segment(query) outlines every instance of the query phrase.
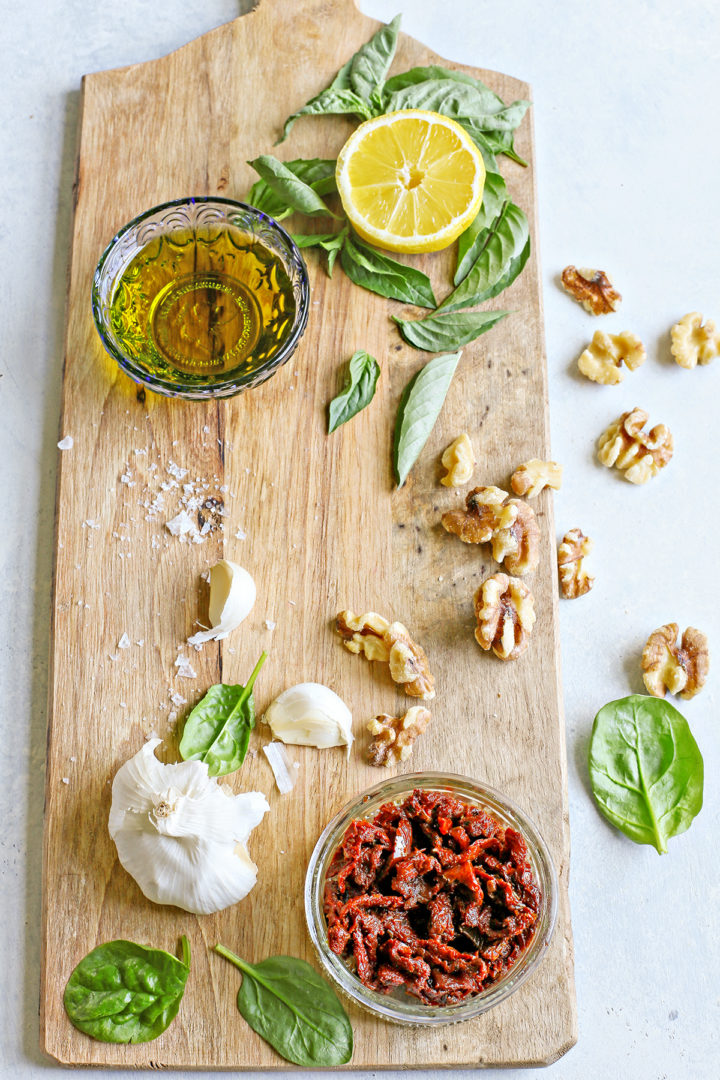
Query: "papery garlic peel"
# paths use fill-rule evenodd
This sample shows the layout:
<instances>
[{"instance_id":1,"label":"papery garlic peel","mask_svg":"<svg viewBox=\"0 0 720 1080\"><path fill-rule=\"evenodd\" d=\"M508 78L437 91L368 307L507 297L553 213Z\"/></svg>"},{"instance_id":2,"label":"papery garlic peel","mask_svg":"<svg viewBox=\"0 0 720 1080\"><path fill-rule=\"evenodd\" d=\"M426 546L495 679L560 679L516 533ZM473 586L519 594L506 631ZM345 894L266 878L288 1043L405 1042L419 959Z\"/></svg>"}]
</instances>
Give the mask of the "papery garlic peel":
<instances>
[{"instance_id":1,"label":"papery garlic peel","mask_svg":"<svg viewBox=\"0 0 720 1080\"><path fill-rule=\"evenodd\" d=\"M196 914L212 914L236 903L248 894L257 880L257 868L249 856L246 844L252 830L270 808L263 794L252 792L234 795L228 787L209 777L207 765L194 761L163 765L153 753L162 740L155 738L147 741L140 751L119 768L113 782L109 829L123 867L133 877L146 897L156 903L173 905Z\"/></svg>"},{"instance_id":2,"label":"papery garlic peel","mask_svg":"<svg viewBox=\"0 0 720 1080\"><path fill-rule=\"evenodd\" d=\"M198 632L187 639L190 645L201 645L208 641L224 639L233 630L248 616L254 605L256 597L256 587L253 579L249 572L237 564L227 560L221 560L210 569L209 617L212 629Z\"/></svg>"},{"instance_id":3,"label":"papery garlic peel","mask_svg":"<svg viewBox=\"0 0 720 1080\"><path fill-rule=\"evenodd\" d=\"M263 720L271 726L274 737L288 744L313 746L323 748L345 745L349 748L353 740L352 729L352 715L347 706L335 692L323 684L313 683L303 683L289 688L281 693L266 710Z\"/></svg>"}]
</instances>

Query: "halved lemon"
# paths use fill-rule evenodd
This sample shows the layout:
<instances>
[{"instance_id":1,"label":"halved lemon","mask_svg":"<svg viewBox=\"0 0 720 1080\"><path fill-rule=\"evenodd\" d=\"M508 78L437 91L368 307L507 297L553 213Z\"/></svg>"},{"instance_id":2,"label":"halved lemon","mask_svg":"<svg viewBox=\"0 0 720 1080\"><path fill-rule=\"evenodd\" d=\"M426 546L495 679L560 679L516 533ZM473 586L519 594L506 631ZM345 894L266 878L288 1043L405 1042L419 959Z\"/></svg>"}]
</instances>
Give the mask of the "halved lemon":
<instances>
[{"instance_id":1,"label":"halved lemon","mask_svg":"<svg viewBox=\"0 0 720 1080\"><path fill-rule=\"evenodd\" d=\"M430 111L404 110L379 116L361 124L346 142L338 157L336 173L337 187L346 214L359 236L381 248L398 252L428 252L447 247L472 221L480 208L485 178L485 166L478 148L464 129L452 119Z\"/></svg>"}]
</instances>

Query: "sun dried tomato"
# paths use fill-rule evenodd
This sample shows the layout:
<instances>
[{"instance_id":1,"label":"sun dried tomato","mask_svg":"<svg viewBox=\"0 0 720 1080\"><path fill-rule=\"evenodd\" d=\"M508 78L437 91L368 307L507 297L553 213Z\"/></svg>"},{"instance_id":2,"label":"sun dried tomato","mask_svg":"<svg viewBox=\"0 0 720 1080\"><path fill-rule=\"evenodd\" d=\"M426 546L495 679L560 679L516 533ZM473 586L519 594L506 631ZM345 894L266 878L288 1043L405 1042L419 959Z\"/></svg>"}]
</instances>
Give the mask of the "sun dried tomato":
<instances>
[{"instance_id":1,"label":"sun dried tomato","mask_svg":"<svg viewBox=\"0 0 720 1080\"><path fill-rule=\"evenodd\" d=\"M443 792L416 790L400 804L385 803L373 819L352 821L334 854L325 882L324 905L330 950L347 959L365 986L389 994L399 988L429 1005L453 1005L488 988L515 964L533 939L540 905L540 892L532 874L525 840L518 831L505 827L488 812Z\"/></svg>"}]
</instances>

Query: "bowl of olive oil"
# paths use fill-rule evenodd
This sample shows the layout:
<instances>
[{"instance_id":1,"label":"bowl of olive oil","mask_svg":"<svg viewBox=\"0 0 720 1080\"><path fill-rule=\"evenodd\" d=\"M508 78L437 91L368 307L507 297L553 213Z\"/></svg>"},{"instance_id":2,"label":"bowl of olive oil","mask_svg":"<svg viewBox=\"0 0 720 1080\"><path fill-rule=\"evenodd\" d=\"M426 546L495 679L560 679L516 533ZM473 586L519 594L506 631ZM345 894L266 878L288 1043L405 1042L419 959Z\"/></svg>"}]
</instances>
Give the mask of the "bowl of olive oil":
<instances>
[{"instance_id":1,"label":"bowl of olive oil","mask_svg":"<svg viewBox=\"0 0 720 1080\"><path fill-rule=\"evenodd\" d=\"M276 221L252 207L229 199L197 197L171 201L147 211L123 227L106 247L95 273L92 292L93 315L102 343L123 370L138 383L164 395L195 399L231 396L265 381L292 356L304 331L309 311L309 286L306 266L295 243Z\"/></svg>"}]
</instances>

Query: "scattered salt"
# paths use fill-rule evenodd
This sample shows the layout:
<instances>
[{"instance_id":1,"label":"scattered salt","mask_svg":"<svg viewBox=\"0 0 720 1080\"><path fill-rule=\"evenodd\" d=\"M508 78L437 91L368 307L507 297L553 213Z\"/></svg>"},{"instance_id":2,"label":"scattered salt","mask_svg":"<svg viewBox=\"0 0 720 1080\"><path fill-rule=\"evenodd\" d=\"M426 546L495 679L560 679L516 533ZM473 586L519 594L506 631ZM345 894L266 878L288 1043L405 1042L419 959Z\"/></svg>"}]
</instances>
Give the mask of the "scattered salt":
<instances>
[{"instance_id":1,"label":"scattered salt","mask_svg":"<svg viewBox=\"0 0 720 1080\"><path fill-rule=\"evenodd\" d=\"M268 619L266 619L264 625L268 631L273 631L276 627L276 622Z\"/></svg>"},{"instance_id":2,"label":"scattered salt","mask_svg":"<svg viewBox=\"0 0 720 1080\"><path fill-rule=\"evenodd\" d=\"M70 781L68 777L63 777L62 779L62 783L68 785L69 785Z\"/></svg>"},{"instance_id":3,"label":"scattered salt","mask_svg":"<svg viewBox=\"0 0 720 1080\"><path fill-rule=\"evenodd\" d=\"M172 689L168 689L168 695L171 701L174 706L178 707L186 703L186 699L180 694Z\"/></svg>"},{"instance_id":4,"label":"scattered salt","mask_svg":"<svg viewBox=\"0 0 720 1080\"><path fill-rule=\"evenodd\" d=\"M177 677L182 678L193 679L197 679L197 674L192 667L188 658L179 654L175 661L175 665L178 669L177 673Z\"/></svg>"},{"instance_id":5,"label":"scattered salt","mask_svg":"<svg viewBox=\"0 0 720 1080\"><path fill-rule=\"evenodd\" d=\"M57 445L60 450L68 450L72 448L74 444L73 436L68 435L59 441Z\"/></svg>"},{"instance_id":6,"label":"scattered salt","mask_svg":"<svg viewBox=\"0 0 720 1080\"><path fill-rule=\"evenodd\" d=\"M240 540L244 540L247 538L247 534L242 528L238 527L238 528L234 535L236 539Z\"/></svg>"},{"instance_id":7,"label":"scattered salt","mask_svg":"<svg viewBox=\"0 0 720 1080\"><path fill-rule=\"evenodd\" d=\"M123 633L118 643L117 647L121 649L126 649L130 647L131 643L130 639L127 633Z\"/></svg>"}]
</instances>

